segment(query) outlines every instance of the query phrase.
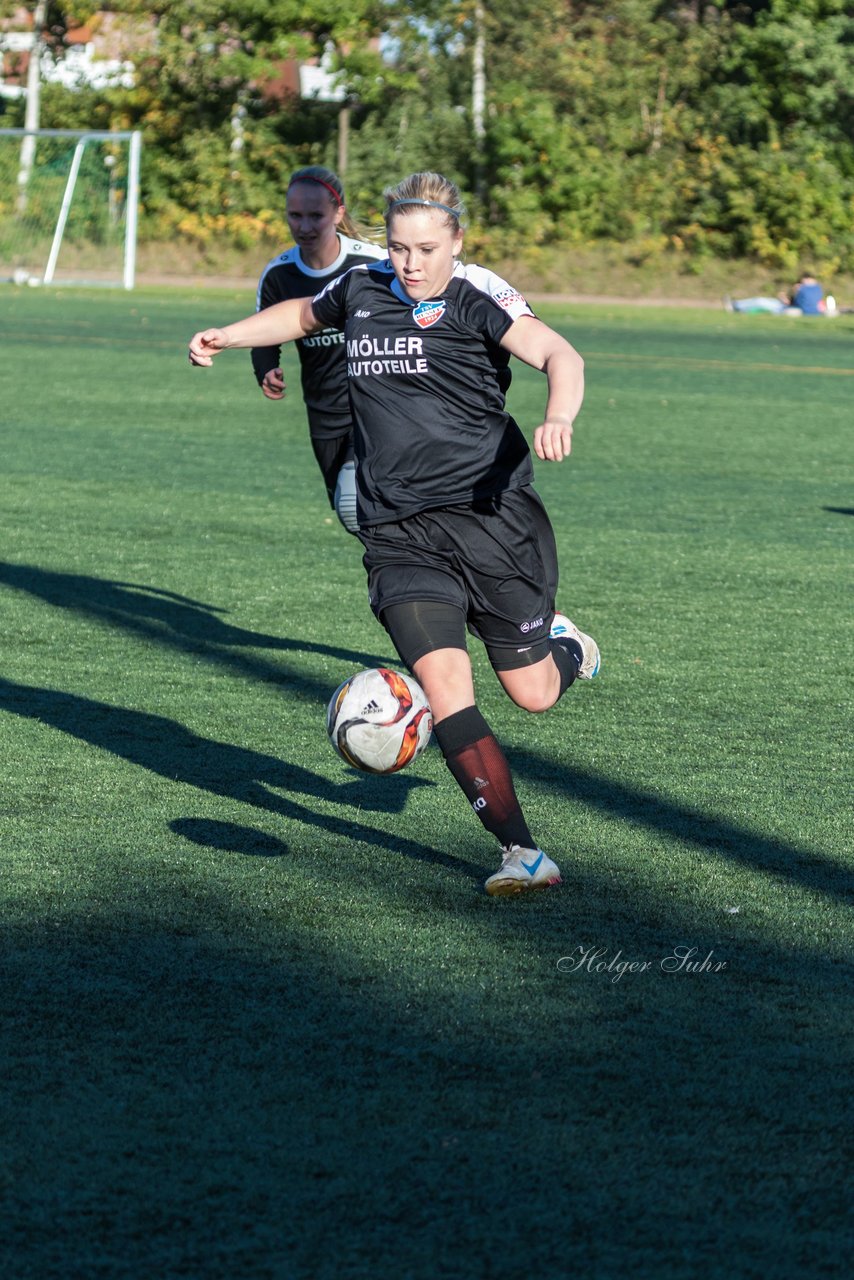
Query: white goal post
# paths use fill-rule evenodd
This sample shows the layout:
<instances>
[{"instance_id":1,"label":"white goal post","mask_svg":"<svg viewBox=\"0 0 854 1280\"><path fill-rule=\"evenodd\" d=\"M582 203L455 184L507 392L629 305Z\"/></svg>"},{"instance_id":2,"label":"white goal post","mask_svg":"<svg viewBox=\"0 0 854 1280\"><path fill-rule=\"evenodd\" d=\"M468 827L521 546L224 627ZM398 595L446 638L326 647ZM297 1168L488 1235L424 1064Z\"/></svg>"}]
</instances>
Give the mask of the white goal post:
<instances>
[{"instance_id":1,"label":"white goal post","mask_svg":"<svg viewBox=\"0 0 854 1280\"><path fill-rule=\"evenodd\" d=\"M57 283L133 289L135 281L141 135L138 131L88 131L53 129L0 129L0 280L37 285Z\"/></svg>"}]
</instances>

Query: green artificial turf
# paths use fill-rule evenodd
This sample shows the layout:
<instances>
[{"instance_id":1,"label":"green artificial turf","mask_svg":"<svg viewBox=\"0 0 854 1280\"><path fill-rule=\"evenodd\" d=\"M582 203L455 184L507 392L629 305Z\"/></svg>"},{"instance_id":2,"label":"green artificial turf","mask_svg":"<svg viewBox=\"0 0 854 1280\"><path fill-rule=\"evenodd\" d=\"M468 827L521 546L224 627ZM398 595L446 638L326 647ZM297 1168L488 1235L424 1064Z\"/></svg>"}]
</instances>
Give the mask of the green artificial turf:
<instances>
[{"instance_id":1,"label":"green artificial turf","mask_svg":"<svg viewBox=\"0 0 854 1280\"><path fill-rule=\"evenodd\" d=\"M854 509L850 467L854 318L810 321L598 306L540 309L586 356L588 392L570 461L536 470L556 530L563 573L558 605L600 641L603 673L541 718L512 707L473 645L480 703L509 754L534 835L562 866L564 887L526 900L489 900L480 887L498 860L433 747L403 774L377 779L348 770L325 741L325 703L354 668L397 660L368 607L358 545L332 518L309 445L292 351L284 359L292 390L285 407L262 399L244 353L226 353L208 372L189 368L184 348L192 331L251 311L251 295L140 290L132 294L0 289L4 550L2 558L0 1028L0 1268L4 1277L309 1279L578 1277L582 1280L805 1280L846 1275L851 1212L844 1149L851 1132L850 572ZM544 407L543 377L516 365L510 405L529 432Z\"/></svg>"}]
</instances>

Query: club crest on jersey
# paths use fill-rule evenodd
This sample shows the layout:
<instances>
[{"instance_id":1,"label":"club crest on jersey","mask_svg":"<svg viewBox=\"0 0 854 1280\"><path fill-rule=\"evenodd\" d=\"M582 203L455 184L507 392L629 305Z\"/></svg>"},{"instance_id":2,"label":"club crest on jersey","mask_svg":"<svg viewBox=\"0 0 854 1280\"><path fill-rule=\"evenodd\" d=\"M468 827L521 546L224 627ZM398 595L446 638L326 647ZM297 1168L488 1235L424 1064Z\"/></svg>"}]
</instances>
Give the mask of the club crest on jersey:
<instances>
[{"instance_id":1,"label":"club crest on jersey","mask_svg":"<svg viewBox=\"0 0 854 1280\"><path fill-rule=\"evenodd\" d=\"M430 327L437 323L445 313L446 307L446 301L425 301L419 302L414 308L412 313L416 323L423 329Z\"/></svg>"}]
</instances>

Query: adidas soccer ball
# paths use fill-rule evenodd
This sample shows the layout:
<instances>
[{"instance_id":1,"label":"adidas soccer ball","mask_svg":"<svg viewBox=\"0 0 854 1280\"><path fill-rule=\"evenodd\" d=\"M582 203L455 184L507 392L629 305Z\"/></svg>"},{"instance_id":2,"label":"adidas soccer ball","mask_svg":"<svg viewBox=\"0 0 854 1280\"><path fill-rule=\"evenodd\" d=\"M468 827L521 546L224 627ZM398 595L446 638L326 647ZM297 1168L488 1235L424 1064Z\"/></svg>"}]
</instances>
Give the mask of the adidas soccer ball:
<instances>
[{"instance_id":1,"label":"adidas soccer ball","mask_svg":"<svg viewBox=\"0 0 854 1280\"><path fill-rule=\"evenodd\" d=\"M412 677L387 668L363 669L343 682L332 696L327 711L327 732L332 745L347 763L363 771L376 774L388 774L398 771L413 761L427 747L432 729L432 714L423 690Z\"/></svg>"}]
</instances>

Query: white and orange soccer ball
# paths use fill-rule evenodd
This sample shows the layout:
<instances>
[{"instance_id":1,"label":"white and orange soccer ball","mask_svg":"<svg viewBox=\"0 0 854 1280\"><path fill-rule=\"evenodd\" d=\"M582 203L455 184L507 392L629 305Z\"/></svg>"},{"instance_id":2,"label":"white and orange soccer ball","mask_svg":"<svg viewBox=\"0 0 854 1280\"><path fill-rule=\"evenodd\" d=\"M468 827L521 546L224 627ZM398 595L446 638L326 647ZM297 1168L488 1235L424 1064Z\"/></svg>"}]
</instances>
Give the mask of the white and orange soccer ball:
<instances>
[{"instance_id":1,"label":"white and orange soccer ball","mask_svg":"<svg viewBox=\"0 0 854 1280\"><path fill-rule=\"evenodd\" d=\"M413 677L382 667L361 670L344 681L333 694L327 709L327 732L332 745L347 763L363 771L376 774L392 774L412 762L427 746L432 730L432 714L424 691Z\"/></svg>"}]
</instances>

